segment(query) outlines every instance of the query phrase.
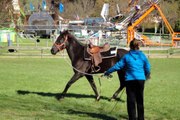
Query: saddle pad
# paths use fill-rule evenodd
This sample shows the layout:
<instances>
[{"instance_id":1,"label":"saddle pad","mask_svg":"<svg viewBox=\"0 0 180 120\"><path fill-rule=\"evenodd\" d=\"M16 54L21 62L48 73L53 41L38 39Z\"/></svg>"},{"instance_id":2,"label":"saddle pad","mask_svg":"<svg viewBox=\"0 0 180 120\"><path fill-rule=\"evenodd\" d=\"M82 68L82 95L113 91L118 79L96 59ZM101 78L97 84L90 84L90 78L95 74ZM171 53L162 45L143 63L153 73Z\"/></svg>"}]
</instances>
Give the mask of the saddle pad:
<instances>
[{"instance_id":1,"label":"saddle pad","mask_svg":"<svg viewBox=\"0 0 180 120\"><path fill-rule=\"evenodd\" d=\"M113 47L111 48L107 51L105 52L101 52L101 55L102 59L114 57L117 55L117 47ZM87 51L87 49L85 49L84 54L84 59L87 60L91 60L91 56Z\"/></svg>"}]
</instances>

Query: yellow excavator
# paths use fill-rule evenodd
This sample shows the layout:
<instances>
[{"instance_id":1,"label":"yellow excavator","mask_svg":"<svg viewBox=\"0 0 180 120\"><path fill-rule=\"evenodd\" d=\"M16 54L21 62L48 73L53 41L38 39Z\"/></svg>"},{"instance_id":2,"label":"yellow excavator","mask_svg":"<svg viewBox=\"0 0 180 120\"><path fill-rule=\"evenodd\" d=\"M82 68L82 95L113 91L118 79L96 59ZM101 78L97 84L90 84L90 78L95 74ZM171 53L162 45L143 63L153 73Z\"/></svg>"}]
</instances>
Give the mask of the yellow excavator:
<instances>
[{"instance_id":1,"label":"yellow excavator","mask_svg":"<svg viewBox=\"0 0 180 120\"><path fill-rule=\"evenodd\" d=\"M138 25L149 15L152 11L157 10L162 18L162 19L164 22L172 38L172 42L168 44L162 43L153 42L151 39L144 35L140 35L140 37L144 45L149 46L175 46L173 47L177 46L178 41L180 41L180 32L174 32L174 31L166 18L159 6L155 3L151 3L150 7L147 9L137 18L130 24L128 25L127 30L127 43L129 46L130 41L134 39L135 38L136 30L135 30Z\"/></svg>"}]
</instances>

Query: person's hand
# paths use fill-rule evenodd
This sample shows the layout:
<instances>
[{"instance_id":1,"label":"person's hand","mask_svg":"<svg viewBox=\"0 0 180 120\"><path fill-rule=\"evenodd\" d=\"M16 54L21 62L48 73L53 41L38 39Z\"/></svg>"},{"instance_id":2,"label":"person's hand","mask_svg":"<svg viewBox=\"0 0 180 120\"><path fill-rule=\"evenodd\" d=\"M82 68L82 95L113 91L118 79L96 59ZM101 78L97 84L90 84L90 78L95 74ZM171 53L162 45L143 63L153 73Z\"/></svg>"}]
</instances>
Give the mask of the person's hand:
<instances>
[{"instance_id":1,"label":"person's hand","mask_svg":"<svg viewBox=\"0 0 180 120\"><path fill-rule=\"evenodd\" d=\"M151 78L150 73L146 75L146 80L152 79Z\"/></svg>"},{"instance_id":2,"label":"person's hand","mask_svg":"<svg viewBox=\"0 0 180 120\"><path fill-rule=\"evenodd\" d=\"M104 76L109 76L110 75L106 70L103 75Z\"/></svg>"},{"instance_id":3,"label":"person's hand","mask_svg":"<svg viewBox=\"0 0 180 120\"><path fill-rule=\"evenodd\" d=\"M110 74L106 71L107 72L104 72L103 76L106 76L108 78L112 78L112 75Z\"/></svg>"}]
</instances>

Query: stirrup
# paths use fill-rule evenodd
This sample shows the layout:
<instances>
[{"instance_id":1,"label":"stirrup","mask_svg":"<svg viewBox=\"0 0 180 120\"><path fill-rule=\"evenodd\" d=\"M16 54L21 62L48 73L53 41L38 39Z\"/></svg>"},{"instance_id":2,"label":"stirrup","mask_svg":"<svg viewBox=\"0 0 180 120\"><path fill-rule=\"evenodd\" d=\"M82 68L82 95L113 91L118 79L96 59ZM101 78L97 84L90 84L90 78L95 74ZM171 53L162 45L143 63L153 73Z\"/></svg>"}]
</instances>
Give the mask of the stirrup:
<instances>
[{"instance_id":1,"label":"stirrup","mask_svg":"<svg viewBox=\"0 0 180 120\"><path fill-rule=\"evenodd\" d=\"M93 66L92 69L93 72L97 72L102 68L99 66Z\"/></svg>"}]
</instances>

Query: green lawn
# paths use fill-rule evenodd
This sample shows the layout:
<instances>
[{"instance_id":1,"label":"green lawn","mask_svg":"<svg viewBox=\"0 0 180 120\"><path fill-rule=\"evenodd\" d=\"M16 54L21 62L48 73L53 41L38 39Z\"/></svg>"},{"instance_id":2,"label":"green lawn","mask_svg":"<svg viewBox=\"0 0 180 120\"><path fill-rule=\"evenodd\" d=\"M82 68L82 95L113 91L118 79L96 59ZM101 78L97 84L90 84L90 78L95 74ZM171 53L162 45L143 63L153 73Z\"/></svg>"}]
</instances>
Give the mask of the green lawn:
<instances>
[{"instance_id":1,"label":"green lawn","mask_svg":"<svg viewBox=\"0 0 180 120\"><path fill-rule=\"evenodd\" d=\"M97 76L95 76L95 81L99 91L101 91L102 98L99 102L95 101L93 92L88 82L85 78L82 78L78 81L70 88L68 92L68 96L63 100L59 101L56 99L56 95L61 92L62 92L66 84L71 77L73 73L71 68L66 62L67 59L59 58L39 59L41 58L10 58L12 59L5 58L1 58L0 61L0 119L3 120L72 120L119 120L127 119L126 100L126 96L125 92L121 96L122 101L115 101L109 102L107 99L111 97L114 92L118 87L119 82L115 73L112 79L107 79L103 78L101 81L101 87L100 85ZM179 112L180 114L180 72L180 59L150 59L152 66L152 76L151 80L147 81L145 91L145 118L148 120L180 120Z\"/></svg>"}]
</instances>

